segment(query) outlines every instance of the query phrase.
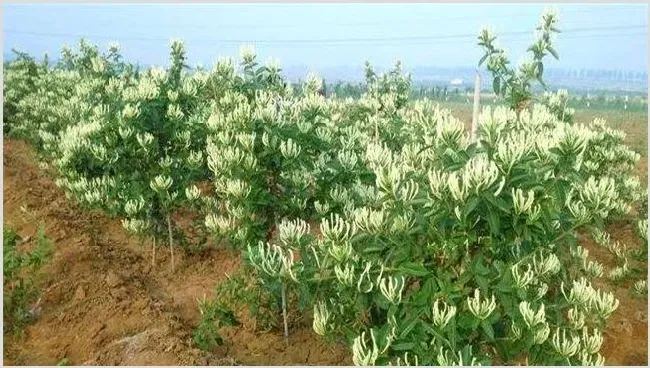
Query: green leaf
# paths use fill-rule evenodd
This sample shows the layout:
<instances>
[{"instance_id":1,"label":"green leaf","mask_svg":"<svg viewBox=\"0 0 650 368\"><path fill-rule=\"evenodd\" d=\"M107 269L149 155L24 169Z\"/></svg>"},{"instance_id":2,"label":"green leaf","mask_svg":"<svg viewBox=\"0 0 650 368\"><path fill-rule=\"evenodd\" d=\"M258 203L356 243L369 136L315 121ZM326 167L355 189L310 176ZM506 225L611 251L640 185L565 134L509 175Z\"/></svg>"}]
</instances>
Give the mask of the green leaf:
<instances>
[{"instance_id":1,"label":"green leaf","mask_svg":"<svg viewBox=\"0 0 650 368\"><path fill-rule=\"evenodd\" d=\"M499 234L500 230L500 219L498 215L494 212L490 212L487 219L490 230L493 235L495 235Z\"/></svg>"},{"instance_id":2,"label":"green leaf","mask_svg":"<svg viewBox=\"0 0 650 368\"><path fill-rule=\"evenodd\" d=\"M489 55L487 52L479 61L478 66L481 66L488 57Z\"/></svg>"},{"instance_id":3,"label":"green leaf","mask_svg":"<svg viewBox=\"0 0 650 368\"><path fill-rule=\"evenodd\" d=\"M423 265L411 262L407 262L401 264L398 268L398 270L406 275L411 276L420 276L418 277L429 275L430 271L426 269Z\"/></svg>"},{"instance_id":4,"label":"green leaf","mask_svg":"<svg viewBox=\"0 0 650 368\"><path fill-rule=\"evenodd\" d=\"M414 349L416 345L415 342L407 342L403 343L399 343L394 345L391 345L391 349L398 351L410 350Z\"/></svg>"},{"instance_id":5,"label":"green leaf","mask_svg":"<svg viewBox=\"0 0 650 368\"><path fill-rule=\"evenodd\" d=\"M483 320L482 322L481 320L481 327L482 329L488 337L489 339L489 341L494 341L494 331L492 326L487 320Z\"/></svg>"},{"instance_id":6,"label":"green leaf","mask_svg":"<svg viewBox=\"0 0 650 368\"><path fill-rule=\"evenodd\" d=\"M552 46L548 46L547 49L556 60L559 60L559 57L557 53Z\"/></svg>"},{"instance_id":7,"label":"green leaf","mask_svg":"<svg viewBox=\"0 0 650 368\"><path fill-rule=\"evenodd\" d=\"M497 96L500 92L500 79L499 77L495 77L493 81L493 89L496 95L497 93Z\"/></svg>"}]
</instances>

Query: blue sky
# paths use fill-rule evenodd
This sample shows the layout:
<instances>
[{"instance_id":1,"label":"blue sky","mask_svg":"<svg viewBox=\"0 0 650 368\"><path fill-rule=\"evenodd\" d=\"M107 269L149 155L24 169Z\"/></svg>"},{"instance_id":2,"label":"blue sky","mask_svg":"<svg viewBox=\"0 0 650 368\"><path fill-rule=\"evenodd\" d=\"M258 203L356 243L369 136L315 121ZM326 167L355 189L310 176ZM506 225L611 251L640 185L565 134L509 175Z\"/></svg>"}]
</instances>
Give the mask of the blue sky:
<instances>
[{"instance_id":1,"label":"blue sky","mask_svg":"<svg viewBox=\"0 0 650 368\"><path fill-rule=\"evenodd\" d=\"M4 53L16 48L40 55L45 52L56 56L64 44L74 45L82 35L104 47L112 40L118 40L127 59L146 64L167 65L169 38L178 37L186 40L190 64L210 65L220 56L236 56L239 43L252 42L263 60L270 56L278 58L283 66L300 65L315 69L337 66L361 66L366 59L378 66L389 66L398 58L407 66L466 67L475 65L481 54L474 39L482 25L489 25L499 34L507 33L500 38L514 62L518 61L532 37L532 30L537 24L544 4L238 4L106 4L102 5L62 4L51 5L35 4L31 5L4 5ZM549 62L548 67L561 68L616 69L647 71L647 26L648 10L646 4L556 4L560 14L560 28L567 31L559 35L557 47L561 60Z\"/></svg>"}]
</instances>

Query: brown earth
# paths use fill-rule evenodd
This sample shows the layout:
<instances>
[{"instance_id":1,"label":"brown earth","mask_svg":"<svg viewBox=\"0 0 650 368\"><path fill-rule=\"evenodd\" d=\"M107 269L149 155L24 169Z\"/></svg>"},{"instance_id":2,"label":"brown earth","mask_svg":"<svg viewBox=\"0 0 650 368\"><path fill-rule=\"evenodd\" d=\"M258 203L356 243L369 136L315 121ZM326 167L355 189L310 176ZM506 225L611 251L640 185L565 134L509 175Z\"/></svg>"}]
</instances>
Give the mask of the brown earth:
<instances>
[{"instance_id":1,"label":"brown earth","mask_svg":"<svg viewBox=\"0 0 650 368\"><path fill-rule=\"evenodd\" d=\"M119 221L78 208L53 182L52 177L39 168L32 149L20 141L4 140L4 222L22 237L34 239L39 223L45 224L45 232L55 245L55 253L40 273L40 311L34 323L26 327L23 339L4 335L4 365L55 365L65 358L73 365L330 365L350 364L349 353L345 347L326 343L312 332L310 325L304 323L293 328L286 346L281 331L255 332L248 322L237 328L225 328L223 333L226 343L211 354L192 347L192 334L200 319L197 299L212 296L213 288L225 279L225 273L234 273L240 265L239 257L223 249L211 249L191 256L176 252L176 273L171 273L168 253L159 250L155 267L151 265L150 244L142 245L138 239L128 237ZM29 247L32 239L19 246Z\"/></svg>"}]
</instances>

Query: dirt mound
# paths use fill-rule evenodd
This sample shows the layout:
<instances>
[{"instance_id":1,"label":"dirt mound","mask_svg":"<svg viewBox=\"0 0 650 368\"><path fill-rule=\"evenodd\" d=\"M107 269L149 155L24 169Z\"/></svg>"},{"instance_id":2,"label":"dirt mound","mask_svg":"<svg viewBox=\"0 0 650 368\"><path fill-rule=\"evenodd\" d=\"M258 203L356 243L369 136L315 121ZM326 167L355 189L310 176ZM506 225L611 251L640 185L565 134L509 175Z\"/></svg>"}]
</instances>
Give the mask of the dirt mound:
<instances>
[{"instance_id":1,"label":"dirt mound","mask_svg":"<svg viewBox=\"0 0 650 368\"><path fill-rule=\"evenodd\" d=\"M211 296L213 288L241 265L239 257L219 248L193 255L181 255L177 251L176 272L171 274L167 252L159 249L155 266L151 265L150 244L141 244L138 239L128 237L117 220L79 208L53 183L52 177L38 167L33 151L21 141L4 140L4 222L22 236L33 238L41 221L45 226L46 235L55 243L55 254L42 271L40 313L34 323L26 328L23 339L5 337L4 363L12 365L55 365L65 358L72 364L107 365L290 365L313 364L329 365L349 363L349 354L344 347L327 345L306 326L297 327L286 347L280 332L257 333L245 328L224 330L226 344L213 353L207 353L192 347L191 336L200 318L196 299Z\"/></svg>"}]
</instances>

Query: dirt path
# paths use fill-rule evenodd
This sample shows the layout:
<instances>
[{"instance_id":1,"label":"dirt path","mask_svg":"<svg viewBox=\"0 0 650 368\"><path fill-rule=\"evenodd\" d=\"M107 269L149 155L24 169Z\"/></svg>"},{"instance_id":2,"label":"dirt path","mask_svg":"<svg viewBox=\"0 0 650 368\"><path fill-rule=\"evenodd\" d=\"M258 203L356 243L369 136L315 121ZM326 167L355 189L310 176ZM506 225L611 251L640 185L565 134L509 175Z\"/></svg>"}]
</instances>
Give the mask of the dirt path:
<instances>
[{"instance_id":1,"label":"dirt path","mask_svg":"<svg viewBox=\"0 0 650 368\"><path fill-rule=\"evenodd\" d=\"M4 222L23 237L34 236L40 222L44 223L47 236L55 243L55 254L41 272L46 277L41 284L41 310L36 321L25 329L25 338L18 340L5 336L4 363L12 365L55 365L66 357L71 364L108 365L295 365L314 364L325 365L350 364L349 352L344 347L327 345L306 326L297 327L286 346L280 332L257 333L249 326L224 331L225 346L219 348L217 353L206 353L190 346L192 334L199 320L197 298L211 295L214 287L225 278L225 272L234 272L240 265L239 258L223 250L213 250L190 256L178 256L176 273L171 274L166 252L158 251L156 267L151 267L149 249L142 246L137 239L127 237L119 222L79 208L53 183L52 177L39 168L31 148L19 141L4 140Z\"/></svg>"}]
</instances>

